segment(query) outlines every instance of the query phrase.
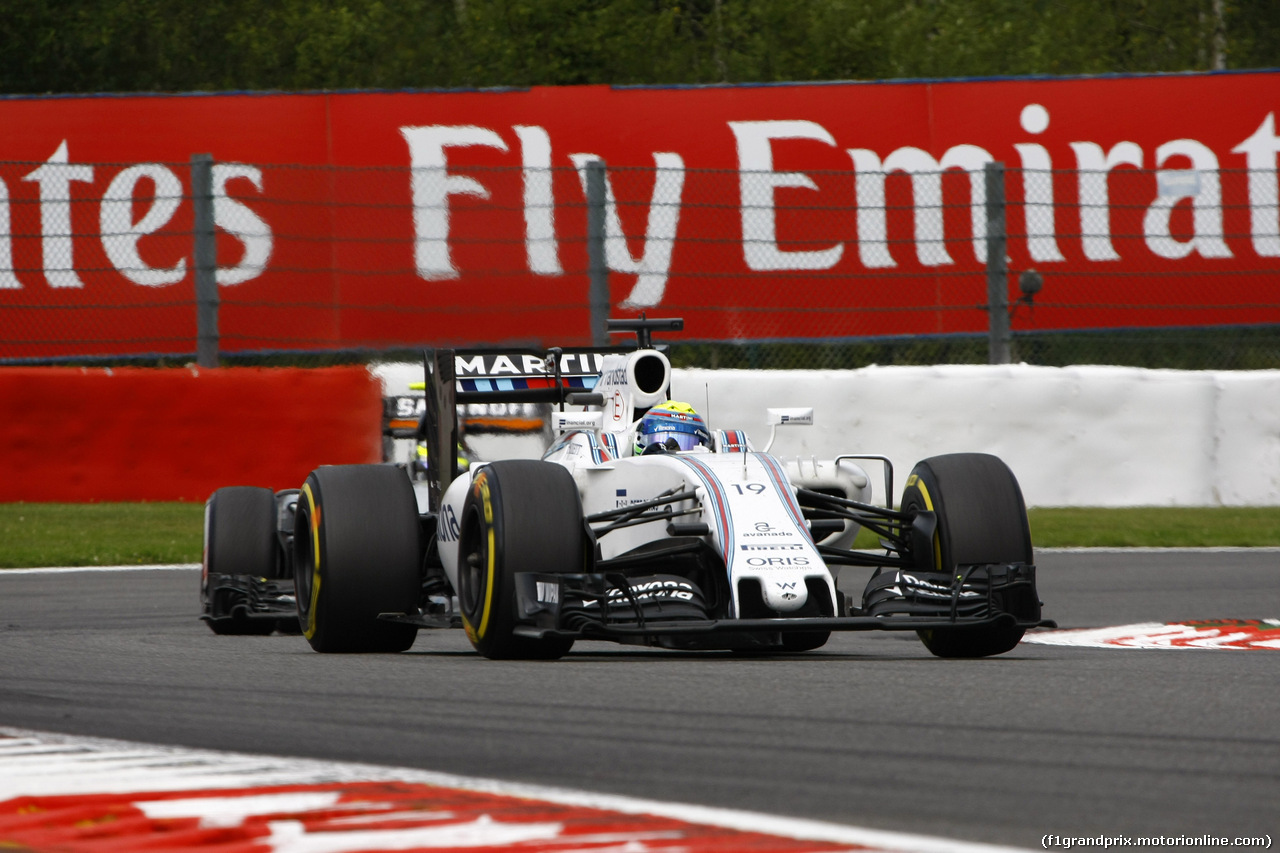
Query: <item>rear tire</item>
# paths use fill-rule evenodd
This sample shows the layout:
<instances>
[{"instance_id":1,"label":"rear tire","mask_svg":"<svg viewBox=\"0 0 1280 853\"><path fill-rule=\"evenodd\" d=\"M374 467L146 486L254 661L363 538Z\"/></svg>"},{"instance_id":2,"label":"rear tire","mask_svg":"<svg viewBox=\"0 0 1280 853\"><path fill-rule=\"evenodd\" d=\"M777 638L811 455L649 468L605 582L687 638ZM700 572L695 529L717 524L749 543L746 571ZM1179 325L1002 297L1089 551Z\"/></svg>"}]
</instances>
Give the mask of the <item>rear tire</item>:
<instances>
[{"instance_id":1,"label":"rear tire","mask_svg":"<svg viewBox=\"0 0 1280 853\"><path fill-rule=\"evenodd\" d=\"M378 613L411 613L417 610L420 587L418 567L420 558L417 506L407 474L397 467L376 465L321 466L308 476L298 502L294 541L295 590L302 632L315 652L403 652L413 644L417 631L416 626L378 620Z\"/></svg>"},{"instance_id":2,"label":"rear tire","mask_svg":"<svg viewBox=\"0 0 1280 853\"><path fill-rule=\"evenodd\" d=\"M989 454L961 453L929 458L918 463L909 476L902 500L902 510L931 510L936 514L937 526L934 541L935 565L920 568L953 572L959 564L1033 562L1033 552L1025 505L1016 477L1002 460ZM993 627L920 630L917 635L932 654L946 658L984 657L1008 652L1020 642L1025 629L1016 626L1004 625Z\"/></svg>"},{"instance_id":3,"label":"rear tire","mask_svg":"<svg viewBox=\"0 0 1280 853\"><path fill-rule=\"evenodd\" d=\"M517 604L514 575L521 572L554 573L584 573L588 554L580 497L571 473L557 464L533 460L510 460L491 463L477 473L465 501L461 526L458 575L460 608L467 635L478 652L490 659L558 659L574 645L571 638L535 638L515 635Z\"/></svg>"},{"instance_id":4,"label":"rear tire","mask_svg":"<svg viewBox=\"0 0 1280 853\"><path fill-rule=\"evenodd\" d=\"M209 573L267 578L274 578L277 573L277 541L275 533L275 503L273 491L266 488L236 486L217 489L205 504L205 549L201 586L202 611L207 614L215 613L215 602L210 599ZM250 618L242 613L234 612L230 615L207 619L210 629L218 635L270 635L276 626L276 620Z\"/></svg>"}]
</instances>

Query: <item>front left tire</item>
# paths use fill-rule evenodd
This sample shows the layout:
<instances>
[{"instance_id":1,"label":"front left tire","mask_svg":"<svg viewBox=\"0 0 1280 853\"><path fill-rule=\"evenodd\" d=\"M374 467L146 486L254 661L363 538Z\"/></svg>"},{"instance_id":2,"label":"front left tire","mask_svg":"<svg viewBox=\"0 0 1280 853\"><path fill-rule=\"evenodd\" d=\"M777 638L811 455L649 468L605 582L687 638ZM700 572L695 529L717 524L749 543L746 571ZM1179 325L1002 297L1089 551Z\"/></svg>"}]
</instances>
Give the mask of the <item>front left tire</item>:
<instances>
[{"instance_id":1,"label":"front left tire","mask_svg":"<svg viewBox=\"0 0 1280 853\"><path fill-rule=\"evenodd\" d=\"M586 571L588 551L579 493L571 473L557 464L533 460L507 460L488 464L476 474L464 504L461 526L458 575L460 607L467 636L477 651L490 659L557 659L569 651L573 643L572 638L519 636L515 632L518 620L515 581L517 572L569 573Z\"/></svg>"}]
</instances>

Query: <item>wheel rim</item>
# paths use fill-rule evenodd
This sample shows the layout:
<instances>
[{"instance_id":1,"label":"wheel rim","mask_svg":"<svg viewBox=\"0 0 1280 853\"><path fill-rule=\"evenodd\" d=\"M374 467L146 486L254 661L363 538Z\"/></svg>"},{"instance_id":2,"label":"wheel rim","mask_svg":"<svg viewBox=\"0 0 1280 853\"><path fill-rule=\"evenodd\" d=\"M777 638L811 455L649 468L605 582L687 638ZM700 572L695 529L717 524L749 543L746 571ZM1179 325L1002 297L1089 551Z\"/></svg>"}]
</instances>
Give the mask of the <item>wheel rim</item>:
<instances>
[{"instance_id":1,"label":"wheel rim","mask_svg":"<svg viewBox=\"0 0 1280 853\"><path fill-rule=\"evenodd\" d=\"M460 576L459 593L463 612L474 619L478 614L485 596L487 556L485 538L482 534L482 525L479 512L473 509L465 520L464 529L466 533L460 552L459 572Z\"/></svg>"},{"instance_id":2,"label":"wheel rim","mask_svg":"<svg viewBox=\"0 0 1280 853\"><path fill-rule=\"evenodd\" d=\"M300 611L304 616L309 610L312 592L312 575L314 568L314 555L310 533L311 523L310 513L304 507L299 507L296 530L304 531L301 536L295 533L294 568L295 596Z\"/></svg>"}]
</instances>

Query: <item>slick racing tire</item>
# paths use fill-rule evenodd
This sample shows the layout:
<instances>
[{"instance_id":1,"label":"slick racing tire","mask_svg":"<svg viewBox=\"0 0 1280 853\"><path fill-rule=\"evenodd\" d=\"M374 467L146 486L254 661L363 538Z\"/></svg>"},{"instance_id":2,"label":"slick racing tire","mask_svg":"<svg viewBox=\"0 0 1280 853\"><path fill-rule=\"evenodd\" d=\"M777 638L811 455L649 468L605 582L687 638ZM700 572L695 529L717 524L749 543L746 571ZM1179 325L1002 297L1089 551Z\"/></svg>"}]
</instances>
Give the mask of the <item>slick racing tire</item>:
<instances>
[{"instance_id":1,"label":"slick racing tire","mask_svg":"<svg viewBox=\"0 0 1280 853\"><path fill-rule=\"evenodd\" d=\"M902 500L903 511L931 510L936 514L937 524L934 540L934 565L925 568L941 571L954 570L959 564L1033 562L1031 538L1022 493L1014 475L1001 459L987 454L961 453L927 458L916 465L908 479ZM1024 628L1003 625L994 627L921 630L917 632L924 645L936 656L947 658L987 657L1012 650L1023 637Z\"/></svg>"},{"instance_id":2,"label":"slick racing tire","mask_svg":"<svg viewBox=\"0 0 1280 853\"><path fill-rule=\"evenodd\" d=\"M565 655L574 644L571 638L552 637L536 638L516 635L517 603L514 575L523 572L552 573L580 573L586 571L587 545L579 493L571 474L560 465L534 460L509 460L491 463L476 473L464 504L461 524L458 575L458 596L464 627L473 647L487 658L553 660Z\"/></svg>"},{"instance_id":3,"label":"slick racing tire","mask_svg":"<svg viewBox=\"0 0 1280 853\"><path fill-rule=\"evenodd\" d=\"M257 578L274 578L277 573L274 494L270 489L244 486L219 488L209 497L205 509L205 549L201 586L202 611L209 615L225 609L225 604L210 600L217 593L209 586L209 574L241 575ZM242 608L233 608L231 613L206 620L212 631L220 635L269 635L276 628L276 619L251 619Z\"/></svg>"},{"instance_id":4,"label":"slick racing tire","mask_svg":"<svg viewBox=\"0 0 1280 853\"><path fill-rule=\"evenodd\" d=\"M416 637L416 626L378 620L379 613L412 613L417 611L420 588L419 522L415 497L407 474L399 467L376 465L347 465L319 467L307 477L298 501L294 541L295 592L302 633L315 651L326 653L371 652L399 652L409 649Z\"/></svg>"}]
</instances>

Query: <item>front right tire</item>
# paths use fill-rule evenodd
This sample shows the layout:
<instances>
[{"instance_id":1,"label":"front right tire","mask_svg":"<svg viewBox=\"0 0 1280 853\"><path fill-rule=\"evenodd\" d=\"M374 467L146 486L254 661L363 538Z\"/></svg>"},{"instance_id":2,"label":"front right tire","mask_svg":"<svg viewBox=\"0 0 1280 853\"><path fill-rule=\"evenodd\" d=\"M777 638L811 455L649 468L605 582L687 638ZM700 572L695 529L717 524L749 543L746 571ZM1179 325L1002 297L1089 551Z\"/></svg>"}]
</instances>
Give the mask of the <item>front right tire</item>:
<instances>
[{"instance_id":1,"label":"front right tire","mask_svg":"<svg viewBox=\"0 0 1280 853\"><path fill-rule=\"evenodd\" d=\"M976 453L959 453L928 458L918 463L910 474L902 499L903 511L926 510L934 512L938 520L933 545L935 564L921 569L955 572L960 565L1033 562L1033 552L1024 499L1014 474L999 457ZM953 628L922 630L917 632L925 647L936 656L947 658L969 658L996 655L1012 650L1020 641L1025 629L1012 624L975 628Z\"/></svg>"}]
</instances>

